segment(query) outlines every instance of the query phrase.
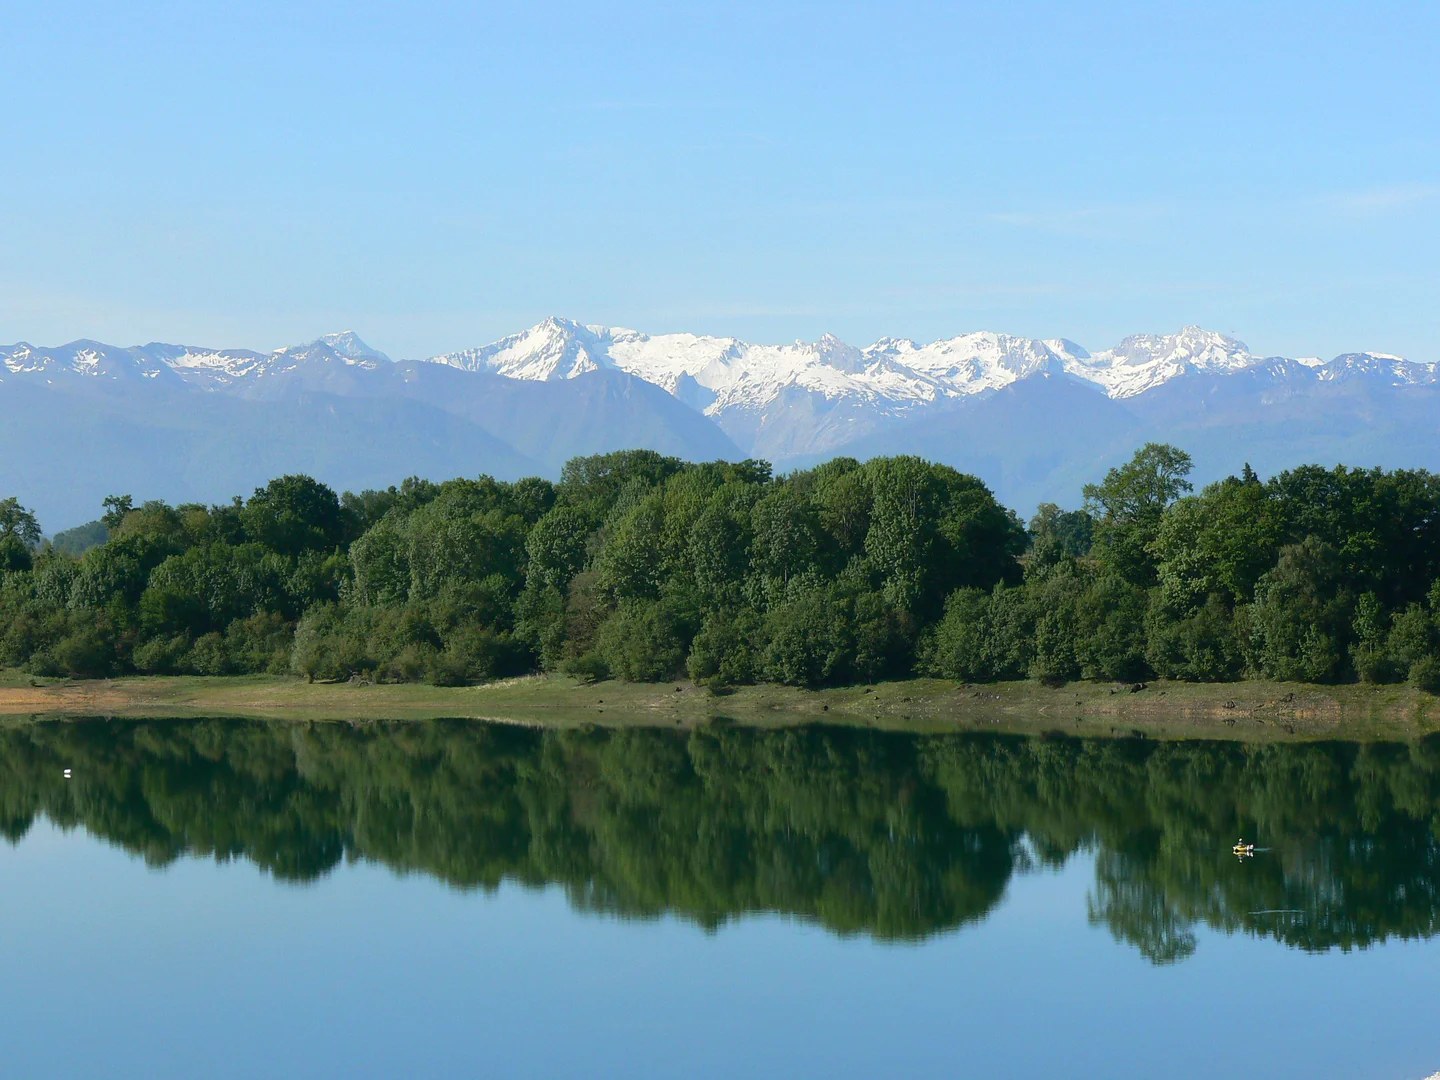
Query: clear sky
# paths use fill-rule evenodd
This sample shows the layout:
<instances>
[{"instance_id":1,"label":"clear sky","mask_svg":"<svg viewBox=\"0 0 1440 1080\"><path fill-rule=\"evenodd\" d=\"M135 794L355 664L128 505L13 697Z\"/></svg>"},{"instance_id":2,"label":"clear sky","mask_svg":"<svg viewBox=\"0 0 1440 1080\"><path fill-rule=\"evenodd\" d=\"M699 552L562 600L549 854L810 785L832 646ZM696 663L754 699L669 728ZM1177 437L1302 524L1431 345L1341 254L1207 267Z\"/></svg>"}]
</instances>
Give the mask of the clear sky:
<instances>
[{"instance_id":1,"label":"clear sky","mask_svg":"<svg viewBox=\"0 0 1440 1080\"><path fill-rule=\"evenodd\" d=\"M1440 83L1435 73L1440 4L1297 4L652 4L91 4L51 2L0 4L0 340L53 344L86 335L122 345L151 340L270 348L347 327L399 358L479 344L554 314L659 332L687 329L776 342L831 332L862 345L884 334L927 339L980 329L1072 338L1094 350L1128 333L1199 324L1237 334L1257 352L1302 355L1369 349L1440 361Z\"/></svg>"}]
</instances>

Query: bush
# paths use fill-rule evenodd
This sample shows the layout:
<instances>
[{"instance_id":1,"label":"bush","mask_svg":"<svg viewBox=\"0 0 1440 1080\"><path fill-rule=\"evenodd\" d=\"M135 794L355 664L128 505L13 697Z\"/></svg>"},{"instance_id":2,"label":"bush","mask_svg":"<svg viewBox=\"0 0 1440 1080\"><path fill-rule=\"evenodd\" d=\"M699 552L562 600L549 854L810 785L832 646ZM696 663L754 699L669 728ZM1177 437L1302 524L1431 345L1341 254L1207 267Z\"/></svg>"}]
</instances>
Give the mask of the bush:
<instances>
[{"instance_id":1,"label":"bush","mask_svg":"<svg viewBox=\"0 0 1440 1080\"><path fill-rule=\"evenodd\" d=\"M1146 619L1148 600L1146 591L1116 575L1105 575L1096 581L1080 595L1077 605L1078 632L1076 656L1080 664L1082 677L1134 682L1152 675L1146 660Z\"/></svg>"},{"instance_id":2,"label":"bush","mask_svg":"<svg viewBox=\"0 0 1440 1080\"><path fill-rule=\"evenodd\" d=\"M532 654L538 657L541 667L547 670L556 670L566 655L566 598L557 587L549 586L535 586L527 583L527 587L517 600L515 607L516 621L515 632Z\"/></svg>"},{"instance_id":3,"label":"bush","mask_svg":"<svg viewBox=\"0 0 1440 1080\"><path fill-rule=\"evenodd\" d=\"M291 670L312 680L340 680L358 672L374 670L376 665L367 653L367 637L359 625L361 613L346 613L338 605L326 603L312 607L298 623L291 653Z\"/></svg>"},{"instance_id":4,"label":"bush","mask_svg":"<svg viewBox=\"0 0 1440 1080\"><path fill-rule=\"evenodd\" d=\"M998 675L991 648L990 594L978 588L963 588L954 592L946 601L944 616L922 642L918 667L925 674L965 682L992 679Z\"/></svg>"},{"instance_id":5,"label":"bush","mask_svg":"<svg viewBox=\"0 0 1440 1080\"><path fill-rule=\"evenodd\" d=\"M426 679L436 666L437 651L433 646L426 643L415 644L405 645L377 668L377 677L382 681L403 682L418 682Z\"/></svg>"},{"instance_id":6,"label":"bush","mask_svg":"<svg viewBox=\"0 0 1440 1080\"><path fill-rule=\"evenodd\" d=\"M186 634L179 634L171 636L156 636L136 647L131 661L138 671L149 674L162 675L175 674L183 670L183 659L190 650L191 642Z\"/></svg>"},{"instance_id":7,"label":"bush","mask_svg":"<svg viewBox=\"0 0 1440 1080\"><path fill-rule=\"evenodd\" d=\"M944 616L921 641L916 667L921 673L964 682L1023 677L1029 669L1035 652L1034 622L1027 604L1027 589L1006 587L1002 583L990 592L975 588L961 588L952 593L946 603Z\"/></svg>"},{"instance_id":8,"label":"bush","mask_svg":"<svg viewBox=\"0 0 1440 1080\"><path fill-rule=\"evenodd\" d=\"M1200 609L1190 616L1176 620L1158 604L1149 617L1146 657L1151 668L1161 677L1198 682L1226 681L1240 678L1244 669L1244 654L1236 617L1220 597L1211 594Z\"/></svg>"},{"instance_id":9,"label":"bush","mask_svg":"<svg viewBox=\"0 0 1440 1080\"><path fill-rule=\"evenodd\" d=\"M753 609L743 608L736 614L714 613L707 616L692 643L686 666L690 677L697 685L706 685L714 688L753 682L757 675L759 661L754 644L759 634L760 619Z\"/></svg>"},{"instance_id":10,"label":"bush","mask_svg":"<svg viewBox=\"0 0 1440 1080\"><path fill-rule=\"evenodd\" d=\"M851 677L867 683L889 677L898 678L909 674L913 668L913 638L907 631L912 622L877 593L861 592L853 600L854 611L853 626L854 654Z\"/></svg>"},{"instance_id":11,"label":"bush","mask_svg":"<svg viewBox=\"0 0 1440 1080\"><path fill-rule=\"evenodd\" d=\"M197 639L185 659L185 665L193 674L218 676L231 673L231 665L224 638L220 633L210 632Z\"/></svg>"},{"instance_id":12,"label":"bush","mask_svg":"<svg viewBox=\"0 0 1440 1080\"><path fill-rule=\"evenodd\" d=\"M225 647L233 670L246 673L284 674L288 669L294 629L278 612L262 612L246 618L233 621L225 631Z\"/></svg>"},{"instance_id":13,"label":"bush","mask_svg":"<svg viewBox=\"0 0 1440 1080\"><path fill-rule=\"evenodd\" d=\"M1418 604L1412 604L1393 618L1386 645L1387 651L1400 671L1405 673L1415 661L1433 654L1437 643L1435 623L1430 613Z\"/></svg>"},{"instance_id":14,"label":"bush","mask_svg":"<svg viewBox=\"0 0 1440 1080\"><path fill-rule=\"evenodd\" d=\"M1061 609L1042 611L1036 621L1035 640L1035 655L1028 672L1029 677L1047 685L1061 685L1082 675L1076 648L1078 633L1073 610Z\"/></svg>"},{"instance_id":15,"label":"bush","mask_svg":"<svg viewBox=\"0 0 1440 1080\"><path fill-rule=\"evenodd\" d=\"M1409 672L1409 682L1412 687L1430 694L1440 694L1440 658L1433 656L1425 656L1412 663Z\"/></svg>"},{"instance_id":16,"label":"bush","mask_svg":"<svg viewBox=\"0 0 1440 1080\"><path fill-rule=\"evenodd\" d=\"M528 669L527 651L509 635L481 627L462 625L446 634L444 650L428 653L427 678L435 685L463 685L519 673Z\"/></svg>"},{"instance_id":17,"label":"bush","mask_svg":"<svg viewBox=\"0 0 1440 1080\"><path fill-rule=\"evenodd\" d=\"M603 657L595 651L590 651L578 657L570 658L562 662L561 671L576 677L587 683L592 684L610 678L610 669Z\"/></svg>"},{"instance_id":18,"label":"bush","mask_svg":"<svg viewBox=\"0 0 1440 1080\"><path fill-rule=\"evenodd\" d=\"M1250 666L1264 676L1285 681L1330 682L1342 674L1344 653L1339 642L1347 628L1340 582L1343 575L1336 550L1310 536L1304 542L1283 548L1275 567L1263 574L1256 586L1255 600L1247 609Z\"/></svg>"},{"instance_id":19,"label":"bush","mask_svg":"<svg viewBox=\"0 0 1440 1080\"><path fill-rule=\"evenodd\" d=\"M105 628L99 625L81 626L81 628L61 639L51 651L57 674L83 678L97 678L109 676L114 672L116 661L114 644Z\"/></svg>"},{"instance_id":20,"label":"bush","mask_svg":"<svg viewBox=\"0 0 1440 1080\"><path fill-rule=\"evenodd\" d=\"M685 643L681 639L676 619L664 604L630 601L625 603L600 627L596 642L596 651L613 674L628 681L653 682L669 678L682 669L686 655Z\"/></svg>"},{"instance_id":21,"label":"bush","mask_svg":"<svg viewBox=\"0 0 1440 1080\"><path fill-rule=\"evenodd\" d=\"M769 680L796 686L817 686L847 681L850 677L854 652L853 629L844 607L821 585L799 588L792 598L771 608L765 621L764 673Z\"/></svg>"},{"instance_id":22,"label":"bush","mask_svg":"<svg viewBox=\"0 0 1440 1080\"><path fill-rule=\"evenodd\" d=\"M1400 668L1386 651L1369 643L1362 643L1351 646L1351 661L1356 674L1362 683L1371 684L1389 683L1395 681Z\"/></svg>"},{"instance_id":23,"label":"bush","mask_svg":"<svg viewBox=\"0 0 1440 1080\"><path fill-rule=\"evenodd\" d=\"M433 685L442 687L467 685L472 681L470 668L465 657L461 654L447 650L441 653L430 653L426 671L426 680Z\"/></svg>"}]
</instances>

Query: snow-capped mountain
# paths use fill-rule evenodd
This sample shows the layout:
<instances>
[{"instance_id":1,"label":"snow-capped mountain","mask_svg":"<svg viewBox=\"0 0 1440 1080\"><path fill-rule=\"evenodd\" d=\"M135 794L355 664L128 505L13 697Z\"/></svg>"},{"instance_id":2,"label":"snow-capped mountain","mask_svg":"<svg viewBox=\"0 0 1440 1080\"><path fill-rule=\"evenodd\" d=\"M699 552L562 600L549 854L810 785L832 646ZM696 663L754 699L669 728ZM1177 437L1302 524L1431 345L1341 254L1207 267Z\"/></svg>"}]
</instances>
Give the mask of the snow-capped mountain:
<instances>
[{"instance_id":1,"label":"snow-capped mountain","mask_svg":"<svg viewBox=\"0 0 1440 1080\"><path fill-rule=\"evenodd\" d=\"M1088 355L1069 341L1042 342L990 333L977 333L924 345L903 339L884 339L862 350L826 334L818 342L760 346L731 338L685 334L649 335L631 329L588 326L553 317L528 330L483 347L434 357L434 361L469 370L485 370L513 378L548 380L570 378L605 367L625 371L682 397L686 386L701 388L707 414L718 416L733 408L761 409L792 387L833 399L850 398L872 402L882 409L902 408L996 388L1041 371L1063 372L1065 363Z\"/></svg>"},{"instance_id":2,"label":"snow-capped mountain","mask_svg":"<svg viewBox=\"0 0 1440 1080\"><path fill-rule=\"evenodd\" d=\"M1192 326L1170 335L1140 334L1093 354L1072 341L976 332L927 343L889 337L858 348L835 337L777 345L686 333L656 334L554 318L491 344L421 360L393 361L349 331L269 352L153 343L125 348L84 340L57 347L0 346L0 495L27 493L43 446L51 480L27 496L41 506L54 499L65 524L112 489L145 491L147 474L178 477L162 497L213 498L235 494L224 487L277 468L310 471L342 487L394 482L407 474L556 472L567 456L640 446L691 458L756 456L786 468L838 454L920 453L979 474L1020 507L1041 498L1073 502L1079 486L1150 438L1174 442L1196 453L1198 481L1249 461L1259 468L1281 468L1311 460L1440 468L1440 376L1436 366L1378 352L1350 352L1332 358L1257 356L1236 338Z\"/></svg>"},{"instance_id":3,"label":"snow-capped mountain","mask_svg":"<svg viewBox=\"0 0 1440 1080\"><path fill-rule=\"evenodd\" d=\"M1232 337L1189 325L1173 335L1146 334L1129 336L1113 348L1096 354L1081 354L1068 362L1066 369L1073 376L1100 385L1111 398L1132 397L1174 379L1199 372L1227 373L1252 368L1263 361L1250 353L1244 343Z\"/></svg>"},{"instance_id":4,"label":"snow-capped mountain","mask_svg":"<svg viewBox=\"0 0 1440 1080\"><path fill-rule=\"evenodd\" d=\"M1322 381L1367 376L1413 385L1435 382L1437 366L1379 352L1345 353L1332 360L1256 356L1237 338L1193 326L1169 335L1137 334L1095 354L1066 339L1039 340L980 331L924 344L888 337L861 349L827 334L815 342L773 345L684 333L650 335L629 329L587 325L553 317L529 329L484 346L431 357L429 362L529 381L569 379L603 369L626 372L679 397L700 399L703 412L717 418L732 410L761 410L795 388L832 401L853 400L890 413L1003 388L1030 377L1065 375L1092 385L1112 399L1131 398L1189 374L1229 374L1269 366L1278 377L1297 377L1308 371ZM268 353L154 343L122 349L86 339L50 349L23 343L0 347L0 365L9 373L50 377L73 374L102 378L162 378L172 373L211 390L316 366L374 368L392 361L347 330Z\"/></svg>"},{"instance_id":5,"label":"snow-capped mountain","mask_svg":"<svg viewBox=\"0 0 1440 1080\"><path fill-rule=\"evenodd\" d=\"M151 350L156 347L122 349L89 340L81 340L53 348L38 348L24 341L11 346L0 346L0 378L9 375L48 382L73 376L82 376L100 380L175 379L176 373L171 363Z\"/></svg>"},{"instance_id":6,"label":"snow-capped mountain","mask_svg":"<svg viewBox=\"0 0 1440 1080\"><path fill-rule=\"evenodd\" d=\"M756 346L733 338L679 334L657 335L551 318L525 331L483 347L434 357L432 361L470 370L485 370L512 378L544 380L570 378L603 368L617 368L677 394L687 379L712 394L704 411L717 416L734 407L762 408L794 386L833 398L863 398L892 409L995 390L1036 375L1068 375L1095 386L1111 398L1129 398L1188 374L1238 372L1280 359L1256 356L1237 338L1191 325L1171 335L1137 334L1095 354L1066 339L1037 340L987 332L971 333L926 344L890 337L860 349L826 334L818 342ZM1293 363L1315 370L1320 378L1338 378L1351 371L1390 375L1402 383L1433 381L1436 367L1381 353L1346 353L1327 363L1310 357Z\"/></svg>"},{"instance_id":7,"label":"snow-capped mountain","mask_svg":"<svg viewBox=\"0 0 1440 1080\"><path fill-rule=\"evenodd\" d=\"M1037 378L1069 378L1114 400L1131 399L1188 376L1251 373L1279 382L1336 381L1359 376L1391 380L1396 386L1435 383L1437 367L1379 353L1349 353L1328 362L1256 356L1237 338L1192 326L1170 335L1138 334L1095 354L1066 339L1037 340L981 331L925 344L891 337L859 349L828 334L812 344L756 345L733 338L678 334L656 335L552 318L528 330L483 347L433 358L434 362L526 380L571 379L603 368L622 371L655 384L708 416L748 452L779 459L834 451L892 421Z\"/></svg>"},{"instance_id":8,"label":"snow-capped mountain","mask_svg":"<svg viewBox=\"0 0 1440 1080\"><path fill-rule=\"evenodd\" d=\"M247 350L218 349L157 343L121 348L85 339L55 348L38 348L24 342L11 346L0 346L0 379L6 373L50 379L69 376L82 376L105 380L164 379L176 378L207 389L224 389L246 381L294 370L307 365L359 366L372 368L391 361L386 355L370 348L352 331L325 335L311 342L264 353Z\"/></svg>"}]
</instances>

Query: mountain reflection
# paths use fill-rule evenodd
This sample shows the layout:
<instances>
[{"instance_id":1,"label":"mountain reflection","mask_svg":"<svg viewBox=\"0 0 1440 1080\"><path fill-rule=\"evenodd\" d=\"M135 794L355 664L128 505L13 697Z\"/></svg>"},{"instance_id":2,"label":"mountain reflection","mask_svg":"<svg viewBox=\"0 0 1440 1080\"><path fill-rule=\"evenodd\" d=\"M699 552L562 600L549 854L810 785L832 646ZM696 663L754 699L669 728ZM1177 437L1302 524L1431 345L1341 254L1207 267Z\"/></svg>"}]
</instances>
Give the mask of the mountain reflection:
<instances>
[{"instance_id":1,"label":"mountain reflection","mask_svg":"<svg viewBox=\"0 0 1440 1080\"><path fill-rule=\"evenodd\" d=\"M577 907L638 918L671 913L710 927L749 912L776 912L813 920L835 932L917 940L979 920L997 906L1012 876L1090 851L1096 856L1089 918L1158 963L1182 959L1194 950L1196 925L1269 938L1312 951L1435 934L1440 896L1440 745L1276 745L898 735L849 729L544 731L468 722L317 724L111 720L0 728L0 831L16 843L39 816L83 828L160 866L186 855L247 859L280 879L306 882L346 859L364 859L464 888L557 884ZM1268 849L1241 863L1228 850L1241 834Z\"/></svg>"}]
</instances>

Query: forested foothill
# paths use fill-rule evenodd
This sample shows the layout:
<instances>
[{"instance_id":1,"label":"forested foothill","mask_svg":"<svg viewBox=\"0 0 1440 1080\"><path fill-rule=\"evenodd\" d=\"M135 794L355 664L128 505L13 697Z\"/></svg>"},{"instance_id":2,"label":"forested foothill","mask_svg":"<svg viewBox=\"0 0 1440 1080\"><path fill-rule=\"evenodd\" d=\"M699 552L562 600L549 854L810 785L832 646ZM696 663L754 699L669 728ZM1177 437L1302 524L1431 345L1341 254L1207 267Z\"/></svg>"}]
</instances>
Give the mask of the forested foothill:
<instances>
[{"instance_id":1,"label":"forested foothill","mask_svg":"<svg viewBox=\"0 0 1440 1080\"><path fill-rule=\"evenodd\" d=\"M573 459L558 481L408 480L397 488L340 495L306 476L286 476L227 506L168 505L112 496L100 521L44 543L37 520L13 499L0 501L0 664L43 676L274 673L457 685L546 669L591 679L662 680L685 675L718 691L737 684L839 685L920 674L958 680L1192 680L1407 681L1428 692L1440 691L1440 479L1424 471L1305 466L1262 480L1249 469L1193 494L1183 451L1153 442L1086 490L1081 509L1042 505L1027 526L976 478L912 457L833 461L776 478L765 461L691 464L644 450Z\"/></svg>"}]
</instances>

